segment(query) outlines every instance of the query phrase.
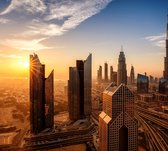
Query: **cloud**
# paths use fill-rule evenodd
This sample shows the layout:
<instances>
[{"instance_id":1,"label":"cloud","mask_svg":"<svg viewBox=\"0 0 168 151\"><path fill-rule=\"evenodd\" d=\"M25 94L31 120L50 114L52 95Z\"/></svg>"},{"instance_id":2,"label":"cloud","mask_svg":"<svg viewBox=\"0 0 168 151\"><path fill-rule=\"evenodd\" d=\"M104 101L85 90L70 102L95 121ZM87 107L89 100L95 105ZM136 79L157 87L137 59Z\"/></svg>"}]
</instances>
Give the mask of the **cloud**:
<instances>
[{"instance_id":1,"label":"cloud","mask_svg":"<svg viewBox=\"0 0 168 151\"><path fill-rule=\"evenodd\" d=\"M25 11L25 10L30 13L32 13L36 12L40 13L45 11L46 7L43 2L42 0L22 0L24 1L16 0L11 0L11 4L0 14L1 15L7 14L15 10L18 11Z\"/></svg>"},{"instance_id":2,"label":"cloud","mask_svg":"<svg viewBox=\"0 0 168 151\"><path fill-rule=\"evenodd\" d=\"M1 24L5 24L9 22L9 20L5 18L0 18L0 22Z\"/></svg>"},{"instance_id":3,"label":"cloud","mask_svg":"<svg viewBox=\"0 0 168 151\"><path fill-rule=\"evenodd\" d=\"M11 3L8 8L1 13L1 15L8 14L12 12L13 11L17 11L25 13L25 12L32 13L32 19L29 25L27 25L27 30L24 31L22 35L33 36L58 36L62 35L66 32L77 27L78 25L87 19L98 13L108 5L112 0L59 0L22 0L24 1L18 0L12 0Z\"/></svg>"},{"instance_id":4,"label":"cloud","mask_svg":"<svg viewBox=\"0 0 168 151\"><path fill-rule=\"evenodd\" d=\"M163 48L165 47L165 43L166 35L167 34L163 33L159 35L145 37L145 39L152 43L153 45Z\"/></svg>"},{"instance_id":5,"label":"cloud","mask_svg":"<svg viewBox=\"0 0 168 151\"><path fill-rule=\"evenodd\" d=\"M46 39L47 38L42 38L38 39L27 40L15 39L7 39L4 41L0 42L0 44L2 44L3 46L4 42L6 46L15 48L16 49L23 50L27 50L34 51L46 49L52 49L52 47L48 47L41 43L42 41Z\"/></svg>"},{"instance_id":6,"label":"cloud","mask_svg":"<svg viewBox=\"0 0 168 151\"><path fill-rule=\"evenodd\" d=\"M0 57L5 58L21 58L23 57L18 55L12 54L0 54Z\"/></svg>"}]
</instances>

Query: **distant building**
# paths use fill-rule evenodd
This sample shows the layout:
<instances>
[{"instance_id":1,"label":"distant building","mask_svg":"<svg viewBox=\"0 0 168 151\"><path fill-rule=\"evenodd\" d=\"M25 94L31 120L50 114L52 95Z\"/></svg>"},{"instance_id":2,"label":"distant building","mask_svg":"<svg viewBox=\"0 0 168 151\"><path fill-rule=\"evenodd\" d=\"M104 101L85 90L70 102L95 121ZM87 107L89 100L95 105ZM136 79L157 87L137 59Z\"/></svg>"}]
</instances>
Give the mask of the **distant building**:
<instances>
[{"instance_id":1,"label":"distant building","mask_svg":"<svg viewBox=\"0 0 168 151\"><path fill-rule=\"evenodd\" d=\"M135 77L134 68L135 67L131 66L130 77L130 84L134 84L135 82Z\"/></svg>"},{"instance_id":2,"label":"distant building","mask_svg":"<svg viewBox=\"0 0 168 151\"><path fill-rule=\"evenodd\" d=\"M113 66L110 66L110 82L113 82Z\"/></svg>"},{"instance_id":3,"label":"distant building","mask_svg":"<svg viewBox=\"0 0 168 151\"><path fill-rule=\"evenodd\" d=\"M116 84L117 84L117 72L115 71L113 71L112 78L112 82Z\"/></svg>"},{"instance_id":4,"label":"distant building","mask_svg":"<svg viewBox=\"0 0 168 151\"><path fill-rule=\"evenodd\" d=\"M123 51L121 51L119 57L118 61L118 65L117 80L117 85L120 85L122 83L127 84L127 74L126 65L126 61L125 56Z\"/></svg>"},{"instance_id":5,"label":"distant building","mask_svg":"<svg viewBox=\"0 0 168 151\"><path fill-rule=\"evenodd\" d=\"M154 77L150 75L149 74L149 79L150 83L154 83Z\"/></svg>"},{"instance_id":6,"label":"distant building","mask_svg":"<svg viewBox=\"0 0 168 151\"><path fill-rule=\"evenodd\" d=\"M148 93L149 87L149 81L148 76L140 74L138 74L137 79L137 93Z\"/></svg>"},{"instance_id":7,"label":"distant building","mask_svg":"<svg viewBox=\"0 0 168 151\"><path fill-rule=\"evenodd\" d=\"M91 114L91 84L92 86L91 79L91 70L92 72L91 64L92 60L92 56L91 53L85 61L79 60L76 61L76 67L70 67L69 70L68 90L68 100L69 114L69 118L72 120L77 120L82 118L87 117Z\"/></svg>"},{"instance_id":8,"label":"distant building","mask_svg":"<svg viewBox=\"0 0 168 151\"><path fill-rule=\"evenodd\" d=\"M138 124L134 117L134 96L133 94L128 88L125 84L121 84L116 90L110 83L110 86L106 88L104 92L103 93L103 110L99 116L99 151L137 151L138 141Z\"/></svg>"},{"instance_id":9,"label":"distant building","mask_svg":"<svg viewBox=\"0 0 168 151\"><path fill-rule=\"evenodd\" d=\"M54 86L53 81L54 75L53 70L50 74L48 78L45 78L45 65L41 64L37 54L33 54L35 55L30 55L30 128L32 133L37 133L45 129L46 128L52 128L54 124Z\"/></svg>"},{"instance_id":10,"label":"distant building","mask_svg":"<svg viewBox=\"0 0 168 151\"><path fill-rule=\"evenodd\" d=\"M168 80L163 78L160 78L159 81L159 93L168 95Z\"/></svg>"},{"instance_id":11,"label":"distant building","mask_svg":"<svg viewBox=\"0 0 168 151\"><path fill-rule=\"evenodd\" d=\"M99 83L102 82L102 66L99 66L99 69L97 71L97 80Z\"/></svg>"},{"instance_id":12,"label":"distant building","mask_svg":"<svg viewBox=\"0 0 168 151\"><path fill-rule=\"evenodd\" d=\"M108 66L107 62L105 62L104 67L104 81L107 82L108 82Z\"/></svg>"}]
</instances>

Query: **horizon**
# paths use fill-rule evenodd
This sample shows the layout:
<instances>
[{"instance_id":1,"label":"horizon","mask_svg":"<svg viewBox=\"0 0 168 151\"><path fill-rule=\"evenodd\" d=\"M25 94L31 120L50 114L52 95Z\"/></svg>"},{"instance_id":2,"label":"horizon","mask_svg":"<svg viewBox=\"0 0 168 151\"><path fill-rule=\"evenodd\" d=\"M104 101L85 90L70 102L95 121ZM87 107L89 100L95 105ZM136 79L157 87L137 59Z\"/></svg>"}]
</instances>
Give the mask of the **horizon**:
<instances>
[{"instance_id":1,"label":"horizon","mask_svg":"<svg viewBox=\"0 0 168 151\"><path fill-rule=\"evenodd\" d=\"M129 0L112 0L102 1L104 0L81 2L83 1L59 2L57 0L50 2L45 0L40 3L38 1L34 3L30 1L24 2L18 2L14 0L4 0L0 5L0 27L1 31L0 52L0 66L1 64L0 78L6 78L4 77L14 78L29 77L29 70L28 66L29 58L29 54L37 53L41 62L46 65L46 76L48 76L51 70L54 69L55 80L56 79L68 80L69 67L75 66L76 60L85 60L91 52L93 56L92 71L92 78L95 79L99 65L103 66L103 76L104 74L104 63L107 62L109 66L113 65L114 71L117 71L118 57L122 46L125 54L127 67L127 76L129 76L131 65L133 65L135 70L135 76L139 73L143 74L147 71L147 75L151 75L158 78L163 76L164 58L166 54L165 47L166 33L167 17L166 19L168 2L166 0L160 1L147 2L143 0L140 2ZM67 12L67 7L71 11ZM39 9L35 9L37 5Z\"/></svg>"}]
</instances>

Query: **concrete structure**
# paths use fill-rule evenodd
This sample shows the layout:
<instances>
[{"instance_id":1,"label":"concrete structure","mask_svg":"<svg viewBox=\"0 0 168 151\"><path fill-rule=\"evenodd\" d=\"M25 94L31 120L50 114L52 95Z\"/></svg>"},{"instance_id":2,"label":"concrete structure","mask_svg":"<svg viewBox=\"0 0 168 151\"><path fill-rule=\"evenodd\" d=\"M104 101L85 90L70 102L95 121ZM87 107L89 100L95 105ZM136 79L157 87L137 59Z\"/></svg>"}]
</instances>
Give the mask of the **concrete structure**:
<instances>
[{"instance_id":1,"label":"concrete structure","mask_svg":"<svg viewBox=\"0 0 168 151\"><path fill-rule=\"evenodd\" d=\"M87 117L91 114L91 89L92 85L91 80L91 75L92 67L91 69L92 61L92 56L91 53L85 61L79 60L76 61L76 67L70 67L69 70L68 90L68 102L69 114L69 118L72 120L77 120L82 118Z\"/></svg>"},{"instance_id":2,"label":"concrete structure","mask_svg":"<svg viewBox=\"0 0 168 151\"><path fill-rule=\"evenodd\" d=\"M114 91L111 83L110 86L106 88L104 92L103 93L103 110L99 116L99 151L137 151L138 142L138 124L134 117L134 96L133 94L128 88L125 84L122 84Z\"/></svg>"},{"instance_id":3,"label":"concrete structure","mask_svg":"<svg viewBox=\"0 0 168 151\"><path fill-rule=\"evenodd\" d=\"M127 84L127 76L126 61L125 56L123 51L121 51L119 56L118 63L117 79L117 83L118 87L121 83Z\"/></svg>"},{"instance_id":4,"label":"concrete structure","mask_svg":"<svg viewBox=\"0 0 168 151\"><path fill-rule=\"evenodd\" d=\"M47 79L46 77L45 79L45 65L41 64L37 54L33 54L35 55L30 55L30 128L32 133L37 133L45 129L46 128L52 128L54 123L54 89L53 91L54 87L53 81L54 75L53 70Z\"/></svg>"}]
</instances>

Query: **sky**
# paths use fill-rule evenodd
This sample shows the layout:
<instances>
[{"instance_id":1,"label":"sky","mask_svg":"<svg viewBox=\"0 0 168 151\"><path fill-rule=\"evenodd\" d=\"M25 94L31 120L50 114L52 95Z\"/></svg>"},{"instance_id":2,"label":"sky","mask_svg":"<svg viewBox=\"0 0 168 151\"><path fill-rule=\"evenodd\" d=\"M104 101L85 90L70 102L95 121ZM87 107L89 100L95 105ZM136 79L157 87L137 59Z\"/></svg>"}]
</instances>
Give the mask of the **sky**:
<instances>
[{"instance_id":1,"label":"sky","mask_svg":"<svg viewBox=\"0 0 168 151\"><path fill-rule=\"evenodd\" d=\"M85 60L90 53L92 53L93 65L92 63L93 71L92 69L93 78L95 78L99 65L102 65L104 70L104 64L106 61L109 65L113 65L114 70L117 71L118 57L122 46L126 57L127 71L129 77L131 66L133 64L136 74L146 72L150 75L161 77L163 72L163 67L165 52L165 46L168 6L168 0L23 0L0 0L0 78L5 78L29 77L29 70L28 63L30 54L37 53L40 59L40 61L46 65L46 76L48 76L51 70L54 69L55 77L57 79L68 79L69 69L70 66L75 66L76 60Z\"/></svg>"}]
</instances>

